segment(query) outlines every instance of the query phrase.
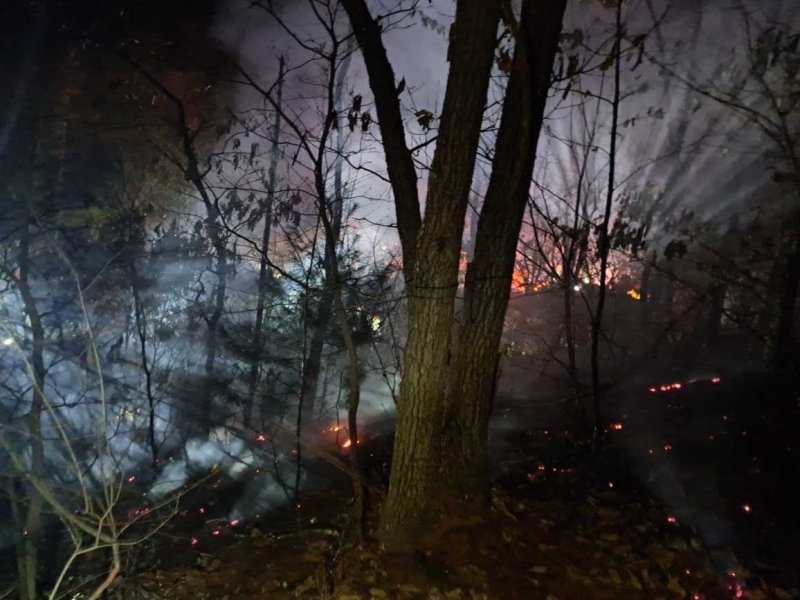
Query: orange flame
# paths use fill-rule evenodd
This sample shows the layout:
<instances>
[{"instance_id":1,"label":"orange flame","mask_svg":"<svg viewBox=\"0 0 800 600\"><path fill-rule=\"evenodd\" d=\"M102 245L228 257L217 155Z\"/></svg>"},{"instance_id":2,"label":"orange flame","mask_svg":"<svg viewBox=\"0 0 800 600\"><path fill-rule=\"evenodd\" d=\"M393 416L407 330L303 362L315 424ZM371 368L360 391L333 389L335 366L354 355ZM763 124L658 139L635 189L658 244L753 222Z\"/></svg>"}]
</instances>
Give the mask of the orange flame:
<instances>
[{"instance_id":1,"label":"orange flame","mask_svg":"<svg viewBox=\"0 0 800 600\"><path fill-rule=\"evenodd\" d=\"M632 289L627 290L626 295L637 301L641 300L641 294L636 290L632 288Z\"/></svg>"}]
</instances>

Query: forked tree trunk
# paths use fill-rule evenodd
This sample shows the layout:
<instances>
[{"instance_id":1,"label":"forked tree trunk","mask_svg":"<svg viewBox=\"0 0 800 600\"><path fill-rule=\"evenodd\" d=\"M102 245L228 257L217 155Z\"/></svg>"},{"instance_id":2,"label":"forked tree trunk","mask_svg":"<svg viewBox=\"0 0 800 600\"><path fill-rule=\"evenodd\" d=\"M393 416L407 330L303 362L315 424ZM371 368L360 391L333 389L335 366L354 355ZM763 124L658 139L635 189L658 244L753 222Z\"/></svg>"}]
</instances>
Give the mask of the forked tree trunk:
<instances>
[{"instance_id":1,"label":"forked tree trunk","mask_svg":"<svg viewBox=\"0 0 800 600\"><path fill-rule=\"evenodd\" d=\"M519 226L516 222L518 192L527 195L533 149L520 154L515 122L516 153L509 152L510 142L499 145L495 166L504 174L497 175L491 204L488 196L479 223L475 258L468 272L467 322L460 332L459 346L452 346L454 308L462 234L502 2L458 0L448 53L450 68L434 158L429 179L424 225L420 227L416 174L405 140L393 72L380 37L380 26L369 14L365 0L343 0L367 66L395 199L408 296L409 330L404 356L404 370L400 390L392 469L379 532L381 539L394 549L414 546L442 493L449 495L455 487L471 491L483 488L486 435L500 337L510 286ZM529 122L523 144L530 145L532 106L520 105L523 92L514 92L508 102L521 110ZM443 461L456 467L452 477L442 478ZM553 2L532 0L544 15ZM528 97L532 96L531 82L519 82ZM454 383L455 372L469 377L469 381ZM523 15L537 13L526 0ZM515 194L510 202L502 194L505 190ZM529 48L545 47L538 39ZM513 182L500 181L504 175L512 176ZM527 18L523 31L534 25ZM471 475L472 469L480 469L477 478ZM511 119L506 119L506 131L512 126Z\"/></svg>"},{"instance_id":2,"label":"forked tree trunk","mask_svg":"<svg viewBox=\"0 0 800 600\"><path fill-rule=\"evenodd\" d=\"M430 175L424 223L417 240L412 279L408 284L409 333L404 355L404 369L397 406L397 422L389 489L381 518L380 536L388 545L400 548L414 544L431 514L432 507L441 489L440 472L442 425L446 409L446 388L451 352L450 340L452 332L455 294L458 286L458 266L463 228L500 14L500 1L459 0L448 53L450 67L435 154Z\"/></svg>"},{"instance_id":3,"label":"forked tree trunk","mask_svg":"<svg viewBox=\"0 0 800 600\"><path fill-rule=\"evenodd\" d=\"M462 499L481 500L487 490L487 432L495 390L501 337L509 298L519 234L529 193L537 145L565 8L566 0L527 0L523 5L512 70L506 92L490 182L478 224L474 261L467 267L463 321L456 335L455 359L451 368L446 421L445 451L442 458L442 476L450 486L449 492Z\"/></svg>"}]
</instances>

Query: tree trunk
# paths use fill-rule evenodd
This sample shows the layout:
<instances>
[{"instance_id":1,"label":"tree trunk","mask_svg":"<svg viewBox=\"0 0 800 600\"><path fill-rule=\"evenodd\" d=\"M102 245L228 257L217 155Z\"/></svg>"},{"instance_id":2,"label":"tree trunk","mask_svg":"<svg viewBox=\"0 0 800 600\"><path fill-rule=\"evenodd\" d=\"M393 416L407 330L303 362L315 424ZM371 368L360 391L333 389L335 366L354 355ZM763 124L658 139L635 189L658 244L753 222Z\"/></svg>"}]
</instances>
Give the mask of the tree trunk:
<instances>
[{"instance_id":1,"label":"tree trunk","mask_svg":"<svg viewBox=\"0 0 800 600\"><path fill-rule=\"evenodd\" d=\"M281 123L281 112L276 110L271 134L272 140L266 197L264 203L264 228L262 234L258 284L256 313L251 351L252 355L248 383L248 390L243 413L243 420L245 428L251 425L260 368L262 361L262 338L266 299L271 275L268 265L269 246L270 244L277 165L280 157L279 142ZM279 60L279 75L276 96L276 102L279 107L282 102L282 93L284 73L284 59L282 55Z\"/></svg>"},{"instance_id":2,"label":"tree trunk","mask_svg":"<svg viewBox=\"0 0 800 600\"><path fill-rule=\"evenodd\" d=\"M594 420L593 441L595 445L599 444L602 428L600 412L601 400L601 379L599 359L599 347L603 321L607 291L607 271L610 248L609 229L615 182L616 151L619 116L620 94L622 26L622 2L619 1L616 10L616 42L614 46L614 93L612 103L612 121L610 135L608 185L603 219L598 237L598 247L600 262L600 280L598 290L598 298L592 321L590 355Z\"/></svg>"},{"instance_id":3,"label":"tree trunk","mask_svg":"<svg viewBox=\"0 0 800 600\"><path fill-rule=\"evenodd\" d=\"M387 545L397 548L409 547L414 544L432 513L432 508L441 488L440 469L442 426L447 404L446 392L455 295L458 285L458 268L463 228L500 14L500 1L461 0L457 3L456 18L451 30L448 54L450 66L436 150L430 175L424 222L416 245L412 280L408 283L409 334L404 356L404 370L397 406L397 422L390 482L381 520L380 537Z\"/></svg>"},{"instance_id":4,"label":"tree trunk","mask_svg":"<svg viewBox=\"0 0 800 600\"><path fill-rule=\"evenodd\" d=\"M783 374L791 374L795 368L793 332L798 289L800 282L800 226L796 226L792 234L791 249L787 256L781 258L781 263L778 269L778 280L777 317L771 337L772 345L770 355L772 367L776 372Z\"/></svg>"},{"instance_id":5,"label":"tree trunk","mask_svg":"<svg viewBox=\"0 0 800 600\"><path fill-rule=\"evenodd\" d=\"M140 348L142 370L145 378L145 389L148 406L148 442L151 452L151 464L154 474L158 469L158 447L156 438L155 415L155 400L153 388L152 366L147 357L147 323L146 314L139 289L140 280L135 263L135 258L131 258L129 269L130 281L134 303L135 325Z\"/></svg>"},{"instance_id":6,"label":"tree trunk","mask_svg":"<svg viewBox=\"0 0 800 600\"><path fill-rule=\"evenodd\" d=\"M380 37L380 25L372 18L364 0L343 0L364 58L375 101L395 201L408 295L409 333L404 355L404 371L397 403L397 420L392 469L379 534L386 544L397 549L413 547L433 514L441 493L449 494L457 487L479 496L484 483L486 434L500 337L509 292L519 225L515 222L516 196L509 211L499 190L518 191L532 156L524 159L508 152L508 141L497 153L512 160L513 166L502 165L504 172L514 178L510 184L496 179L493 206L485 207L479 223L475 259L468 269L469 299L458 346L451 346L455 294L458 286L458 267L464 222L502 3L497 1L458 0L448 51L450 66L435 154L430 175L423 227L420 220L413 161L405 140L393 72ZM520 102L519 93L532 93L530 81L521 81L521 91L512 95L511 104ZM452 477L442 478L442 458L456 467ZM531 50L548 47L546 42L532 37ZM456 371L469 376L469 382L454 381ZM457 387L470 394L470 400L461 401ZM523 15L537 13L526 0ZM549 2L535 4L546 15ZM472 468L480 470L477 478L468 473ZM530 121L532 107L522 111ZM523 188L526 196L530 179L529 174ZM500 256L502 252L501 266L491 264ZM443 454L443 443L453 444ZM528 122L528 134L533 133L533 124ZM495 160L495 169L506 161ZM476 362L473 351L484 359ZM522 138L528 148L530 136ZM548 84L549 69L543 78ZM530 148L521 154L533 154Z\"/></svg>"},{"instance_id":7,"label":"tree trunk","mask_svg":"<svg viewBox=\"0 0 800 600\"><path fill-rule=\"evenodd\" d=\"M453 496L478 501L486 497L487 473L486 457L488 425L495 390L501 337L509 298L519 233L529 193L537 145L565 8L566 0L525 0L512 69L506 92L490 182L478 224L474 260L467 268L463 321L456 335L457 345L450 375L445 445L442 461L442 474Z\"/></svg>"},{"instance_id":8,"label":"tree trunk","mask_svg":"<svg viewBox=\"0 0 800 600\"><path fill-rule=\"evenodd\" d=\"M714 285L711 290L707 310L707 318L704 344L707 352L715 349L719 345L721 324L724 309L724 304L727 291L727 284L723 282L719 282Z\"/></svg>"},{"instance_id":9,"label":"tree trunk","mask_svg":"<svg viewBox=\"0 0 800 600\"><path fill-rule=\"evenodd\" d=\"M20 493L27 494L27 500L20 505L18 529L16 537L17 549L18 589L21 600L37 600L38 546L40 542L44 498L35 485L29 483L23 491L21 483L25 479L42 481L44 476L44 446L42 437L41 420L45 405L44 388L45 369L44 362L44 328L35 298L30 287L30 224L26 222L22 227L17 284L31 328L32 344L30 359L33 380L31 405L27 418L28 440L31 452L30 473L17 473ZM30 217L25 211L26 220Z\"/></svg>"}]
</instances>

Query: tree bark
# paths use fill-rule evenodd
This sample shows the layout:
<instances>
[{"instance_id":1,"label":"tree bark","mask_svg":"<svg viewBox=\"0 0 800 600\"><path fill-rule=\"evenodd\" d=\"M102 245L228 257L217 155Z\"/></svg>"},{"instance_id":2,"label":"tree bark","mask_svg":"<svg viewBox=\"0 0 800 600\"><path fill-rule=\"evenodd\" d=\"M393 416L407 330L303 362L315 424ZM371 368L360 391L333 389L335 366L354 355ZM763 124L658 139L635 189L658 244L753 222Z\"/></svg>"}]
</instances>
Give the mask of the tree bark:
<instances>
[{"instance_id":1,"label":"tree bark","mask_svg":"<svg viewBox=\"0 0 800 600\"><path fill-rule=\"evenodd\" d=\"M243 414L243 421L246 428L251 426L257 387L262 359L262 341L266 299L271 275L268 265L269 248L271 237L274 198L277 176L277 167L280 155L279 142L281 123L281 112L276 110L271 133L272 139L266 197L264 201L264 227L262 234L257 297L257 303L251 351L252 355L248 383L248 392ZM279 62L279 73L276 97L276 103L280 106L282 102L282 93L284 74L284 59L281 55Z\"/></svg>"},{"instance_id":2,"label":"tree bark","mask_svg":"<svg viewBox=\"0 0 800 600\"><path fill-rule=\"evenodd\" d=\"M479 501L486 496L487 474L486 459L488 424L492 406L499 360L499 348L510 291L519 234L530 188L536 152L566 0L526 0L523 5L511 75L506 92L490 182L478 224L474 260L469 264L466 275L463 322L457 329L453 365L450 376L442 475L448 482L450 493L461 498Z\"/></svg>"},{"instance_id":3,"label":"tree bark","mask_svg":"<svg viewBox=\"0 0 800 600\"><path fill-rule=\"evenodd\" d=\"M616 41L613 51L614 55L614 93L612 103L612 121L610 135L608 185L603 219L598 236L598 251L600 262L600 280L598 288L598 298L592 321L590 355L594 422L593 441L596 447L599 443L602 430L600 411L601 401L601 379L599 359L599 349L607 291L607 271L611 242L609 238L609 227L614 194L617 138L619 117L621 65L622 21L622 2L619 1L616 10Z\"/></svg>"},{"instance_id":4,"label":"tree bark","mask_svg":"<svg viewBox=\"0 0 800 600\"><path fill-rule=\"evenodd\" d=\"M379 128L386 159L387 170L395 198L398 231L402 247L404 276L408 285L413 279L417 238L421 225L420 209L417 186L417 176L411 153L406 143L404 125L399 104L394 72L381 37L381 25L371 16L365 0L341 0L347 13L366 66L370 85L375 99ZM489 0L489 4L497 4L496 0Z\"/></svg>"},{"instance_id":5,"label":"tree bark","mask_svg":"<svg viewBox=\"0 0 800 600\"><path fill-rule=\"evenodd\" d=\"M445 390L450 351L450 343L462 232L489 80L501 5L499 1L478 2L459 0L451 33L449 52L450 67L436 149L430 174L424 224L414 245L412 236L415 207L406 190L417 182L407 174L402 182L393 170L391 153L404 154L405 142L401 126L397 132L382 132L395 198L404 256L404 272L408 274L413 267L413 277L406 276L408 289L409 333L404 359L404 371L397 408L398 414L389 491L383 508L379 536L392 548L412 547L432 513L433 497L437 496L442 423L446 406ZM389 63L374 65L381 57L374 46L382 47L377 23L368 14L364 0L344 0L362 50L379 113L396 111L399 126L399 106Z\"/></svg>"},{"instance_id":6,"label":"tree bark","mask_svg":"<svg viewBox=\"0 0 800 600\"><path fill-rule=\"evenodd\" d=\"M522 106L523 98L532 99L537 91L546 94L550 70L536 84L522 78L507 101L529 119L523 140L526 150L519 154L519 137L509 118L504 128L508 139L499 145L493 199L482 211L474 260L469 269L465 327L459 331L459 346L452 345L455 294L458 286L458 266L464 222L502 3L497 1L458 0L448 51L450 67L435 154L430 175L424 219L420 227L415 175L405 141L393 73L380 37L380 26L369 13L364 0L343 0L364 58L379 117L389 174L395 197L408 295L409 333L404 355L404 371L397 403L398 413L389 491L383 508L379 537L395 550L413 547L431 517L441 494L450 495L455 486L479 495L485 481L486 429L496 371L499 342L511 282L517 237L524 203L518 208L520 194L526 199L535 147L533 108ZM563 11L563 3L525 1L523 30L533 28L532 14L548 15L553 3ZM544 41L532 36L529 52L520 53L516 64L536 65L551 38ZM442 458L457 468L453 477L442 478ZM455 372L470 377L469 382L456 382ZM514 192L509 211L503 192ZM471 396L463 402L458 395L464 391ZM443 453L443 443L451 444Z\"/></svg>"}]
</instances>

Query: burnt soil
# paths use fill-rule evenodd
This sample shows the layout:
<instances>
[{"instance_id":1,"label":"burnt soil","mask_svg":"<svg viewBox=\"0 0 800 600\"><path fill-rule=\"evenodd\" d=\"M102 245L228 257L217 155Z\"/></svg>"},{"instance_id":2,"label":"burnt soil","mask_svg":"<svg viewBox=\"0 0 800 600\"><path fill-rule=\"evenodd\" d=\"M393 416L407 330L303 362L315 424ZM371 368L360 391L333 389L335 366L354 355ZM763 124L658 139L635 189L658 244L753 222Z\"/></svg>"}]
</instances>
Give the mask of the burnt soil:
<instances>
[{"instance_id":1,"label":"burnt soil","mask_svg":"<svg viewBox=\"0 0 800 600\"><path fill-rule=\"evenodd\" d=\"M800 598L800 582L797 576L797 463L792 445L800 411L793 395L770 387L761 377L746 377L719 383L693 382L663 394L634 389L619 392L621 400L610 405L607 443L602 451L591 452L570 430L538 425L517 418L512 425L493 429L495 476L488 509L479 512L451 506L414 554L392 554L374 540L358 541L352 526L349 479L340 472L328 489L302 495L299 506L284 508L234 525L214 519L227 514L226 497L237 492L213 480L185 498L182 511L150 545L150 549L117 584L111 598L229 599L334 598L340 600L384 598L474 598L568 600L647 599ZM716 510L734 529L724 547L713 547L693 524L685 524L644 482L640 465L666 454L689 496L698 479L718 492ZM374 486L370 524L374 526L391 445L391 433L376 425L361 447L370 458ZM720 554L737 556L736 570L721 567ZM317 461L318 467L336 473L330 461ZM497 406L498 419L513 407ZM649 426L659 418L656 440ZM341 457L334 446L329 456Z\"/></svg>"}]
</instances>

